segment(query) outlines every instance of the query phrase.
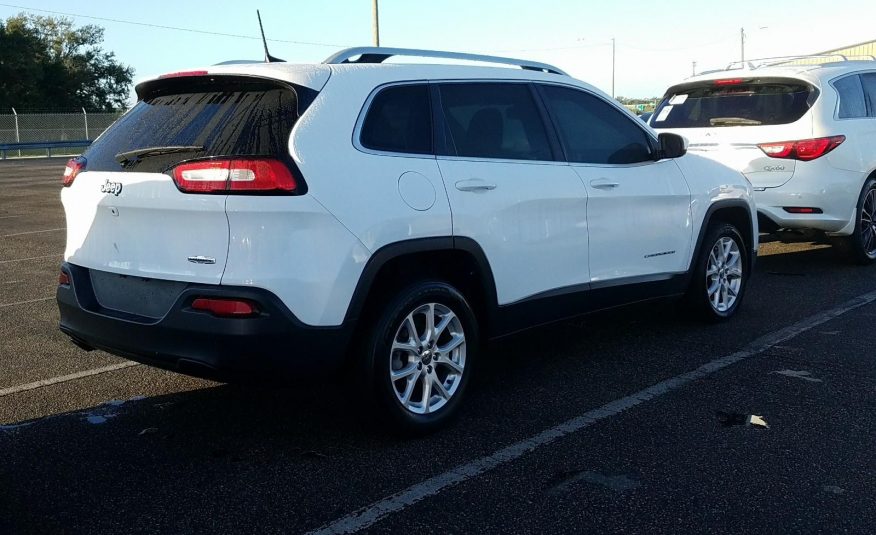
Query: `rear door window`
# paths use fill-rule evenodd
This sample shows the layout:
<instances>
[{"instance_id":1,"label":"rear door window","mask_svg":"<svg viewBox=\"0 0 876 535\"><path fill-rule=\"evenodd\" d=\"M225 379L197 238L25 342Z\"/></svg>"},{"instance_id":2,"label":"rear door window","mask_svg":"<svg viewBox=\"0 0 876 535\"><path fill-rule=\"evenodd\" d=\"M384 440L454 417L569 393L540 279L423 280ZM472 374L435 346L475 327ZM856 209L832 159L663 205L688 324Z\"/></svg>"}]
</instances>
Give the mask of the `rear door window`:
<instances>
[{"instance_id":1,"label":"rear door window","mask_svg":"<svg viewBox=\"0 0 876 535\"><path fill-rule=\"evenodd\" d=\"M297 95L292 87L252 78L203 76L196 78L182 78L159 80L148 85L137 104L98 138L84 154L88 171L117 171L162 172L171 166L188 159L218 156L271 156L285 159L289 157L289 135L298 117ZM188 150L150 156L126 162L124 166L117 161L116 155L150 147L187 147Z\"/></svg>"},{"instance_id":2,"label":"rear door window","mask_svg":"<svg viewBox=\"0 0 876 535\"><path fill-rule=\"evenodd\" d=\"M360 142L363 147L375 150L401 153L432 154L432 131L431 108L428 85L422 84L412 84L391 87L383 89L373 99L362 126Z\"/></svg>"},{"instance_id":3,"label":"rear door window","mask_svg":"<svg viewBox=\"0 0 876 535\"><path fill-rule=\"evenodd\" d=\"M876 73L867 73L861 75L861 79L869 113L869 117L876 117Z\"/></svg>"},{"instance_id":4,"label":"rear door window","mask_svg":"<svg viewBox=\"0 0 876 535\"><path fill-rule=\"evenodd\" d=\"M534 100L530 86L522 83L448 83L439 85L443 113L449 132L450 156L521 160L553 160L554 158L541 114Z\"/></svg>"},{"instance_id":5,"label":"rear door window","mask_svg":"<svg viewBox=\"0 0 876 535\"><path fill-rule=\"evenodd\" d=\"M863 89L860 77L857 75L852 75L837 80L833 84L837 91L839 96L839 103L838 118L842 119L849 118L859 118L867 116L867 108Z\"/></svg>"},{"instance_id":6,"label":"rear door window","mask_svg":"<svg viewBox=\"0 0 876 535\"><path fill-rule=\"evenodd\" d=\"M683 84L670 89L652 116L651 123L655 128L691 128L769 125L787 124L797 121L808 111L817 97L817 89L802 81L787 79L727 79Z\"/></svg>"},{"instance_id":7,"label":"rear door window","mask_svg":"<svg viewBox=\"0 0 876 535\"><path fill-rule=\"evenodd\" d=\"M606 164L630 164L652 160L650 139L643 128L636 121L597 97L580 90L543 84L542 88L552 117L557 127L568 161L579 163Z\"/></svg>"}]
</instances>

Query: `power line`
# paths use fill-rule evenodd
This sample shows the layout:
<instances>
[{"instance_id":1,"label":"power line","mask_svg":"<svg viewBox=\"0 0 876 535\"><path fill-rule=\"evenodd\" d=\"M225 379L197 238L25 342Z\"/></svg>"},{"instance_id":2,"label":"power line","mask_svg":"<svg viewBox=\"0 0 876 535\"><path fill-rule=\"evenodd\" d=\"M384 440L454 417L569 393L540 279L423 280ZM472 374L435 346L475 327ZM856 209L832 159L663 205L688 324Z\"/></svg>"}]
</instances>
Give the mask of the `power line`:
<instances>
[{"instance_id":1,"label":"power line","mask_svg":"<svg viewBox=\"0 0 876 535\"><path fill-rule=\"evenodd\" d=\"M100 21L140 26L145 27L187 32L207 35L227 37L255 40L260 40L260 37L240 34L235 34L188 28L155 24L119 19L48 10L9 4L0 3L0 6L17 9L29 12L36 12L81 18ZM314 46L319 46L337 48L345 48L351 46L343 44L302 41L287 40L278 39L266 39L272 42Z\"/></svg>"}]
</instances>

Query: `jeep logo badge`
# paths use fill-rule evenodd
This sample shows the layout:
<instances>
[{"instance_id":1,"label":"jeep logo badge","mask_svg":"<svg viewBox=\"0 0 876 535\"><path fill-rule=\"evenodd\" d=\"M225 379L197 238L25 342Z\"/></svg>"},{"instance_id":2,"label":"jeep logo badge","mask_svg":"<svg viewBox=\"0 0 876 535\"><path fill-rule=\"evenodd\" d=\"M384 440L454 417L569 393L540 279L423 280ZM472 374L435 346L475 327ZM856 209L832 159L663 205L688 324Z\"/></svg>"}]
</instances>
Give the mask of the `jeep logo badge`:
<instances>
[{"instance_id":1,"label":"jeep logo badge","mask_svg":"<svg viewBox=\"0 0 876 535\"><path fill-rule=\"evenodd\" d=\"M100 191L103 193L108 193L117 196L121 193L122 189L122 184L119 182L112 182L107 179L104 184L100 186Z\"/></svg>"}]
</instances>

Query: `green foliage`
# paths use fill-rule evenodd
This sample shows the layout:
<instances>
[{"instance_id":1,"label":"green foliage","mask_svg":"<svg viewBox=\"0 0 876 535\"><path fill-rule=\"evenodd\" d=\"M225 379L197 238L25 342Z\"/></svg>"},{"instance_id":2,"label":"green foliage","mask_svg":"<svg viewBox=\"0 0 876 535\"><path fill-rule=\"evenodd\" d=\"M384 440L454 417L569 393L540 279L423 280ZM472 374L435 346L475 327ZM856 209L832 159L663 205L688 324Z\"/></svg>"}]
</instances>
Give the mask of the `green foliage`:
<instances>
[{"instance_id":1,"label":"green foliage","mask_svg":"<svg viewBox=\"0 0 876 535\"><path fill-rule=\"evenodd\" d=\"M112 110L126 107L134 71L116 60L114 53L105 51L100 47L104 37L104 29L95 25L87 25L75 28L71 19L64 17L50 17L20 14L0 22L0 111L11 107L26 108L85 108L91 110Z\"/></svg>"}]
</instances>

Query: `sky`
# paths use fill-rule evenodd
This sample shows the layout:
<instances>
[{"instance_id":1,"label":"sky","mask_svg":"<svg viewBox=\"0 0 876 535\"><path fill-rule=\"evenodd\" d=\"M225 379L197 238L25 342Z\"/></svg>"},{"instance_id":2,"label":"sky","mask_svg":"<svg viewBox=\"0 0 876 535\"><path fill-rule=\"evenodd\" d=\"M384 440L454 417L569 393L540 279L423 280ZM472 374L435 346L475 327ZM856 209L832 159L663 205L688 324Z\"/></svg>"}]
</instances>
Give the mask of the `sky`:
<instances>
[{"instance_id":1,"label":"sky","mask_svg":"<svg viewBox=\"0 0 876 535\"><path fill-rule=\"evenodd\" d=\"M682 0L613 2L586 0L430 0L380 0L380 37L382 46L447 50L507 56L552 63L574 76L612 93L612 37L616 42L615 95L633 97L659 96L669 86L691 75L694 61L697 71L721 67L740 59L740 28L746 28L745 58L807 54L876 39L876 3L872 0L840 0L818 4L799 0L735 1ZM261 0L230 3L200 0L154 0L140 4L103 0L64 0L20 1L0 4L0 19L25 11L49 16L48 11L70 14L77 25L96 24L105 27L104 49L113 51L121 62L135 68L135 79L237 59L262 59L255 8L260 9L271 54L290 62L317 63L343 47L372 45L372 0ZM234 37L146 26L155 25L246 36Z\"/></svg>"}]
</instances>

